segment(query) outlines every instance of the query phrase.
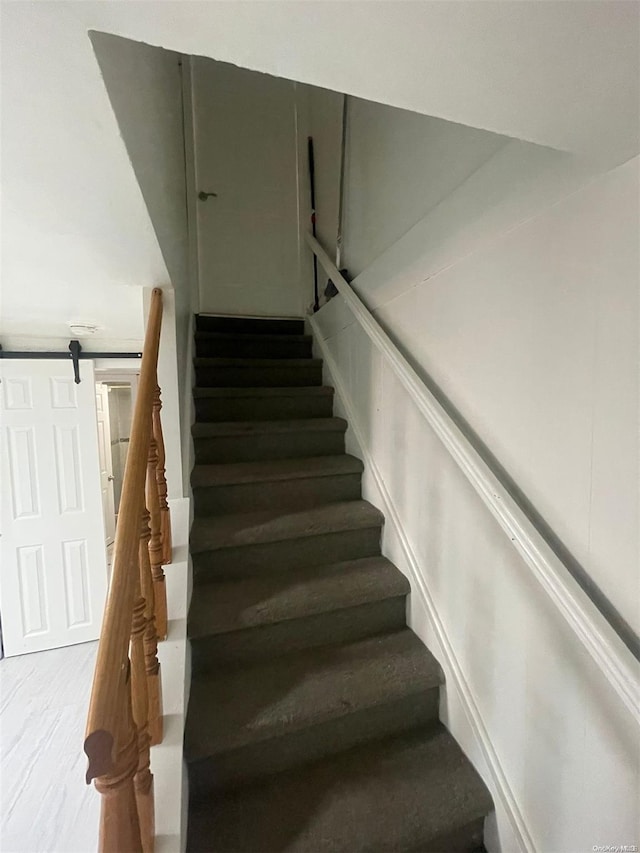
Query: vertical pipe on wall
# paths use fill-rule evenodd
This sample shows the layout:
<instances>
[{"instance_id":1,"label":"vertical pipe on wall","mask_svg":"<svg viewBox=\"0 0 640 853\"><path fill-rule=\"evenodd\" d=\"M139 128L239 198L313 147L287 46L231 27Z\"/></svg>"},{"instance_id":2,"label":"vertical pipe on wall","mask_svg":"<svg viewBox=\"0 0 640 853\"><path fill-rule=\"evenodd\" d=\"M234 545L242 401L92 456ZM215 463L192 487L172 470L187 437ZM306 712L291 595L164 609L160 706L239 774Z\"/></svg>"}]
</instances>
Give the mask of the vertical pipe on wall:
<instances>
[{"instance_id":1,"label":"vertical pipe on wall","mask_svg":"<svg viewBox=\"0 0 640 853\"><path fill-rule=\"evenodd\" d=\"M345 93L343 97L341 149L340 158L339 192L338 201L338 226L336 242L336 257L335 262L337 269L341 268L343 242L343 197L345 181L346 153L346 143L348 108L348 97Z\"/></svg>"},{"instance_id":2,"label":"vertical pipe on wall","mask_svg":"<svg viewBox=\"0 0 640 853\"><path fill-rule=\"evenodd\" d=\"M313 139L310 135L308 138L308 158L310 186L311 217L312 233L316 238L316 219L315 196L315 168ZM317 258L314 253L313 258L314 284L314 312L319 311L318 273L317 264Z\"/></svg>"}]
</instances>

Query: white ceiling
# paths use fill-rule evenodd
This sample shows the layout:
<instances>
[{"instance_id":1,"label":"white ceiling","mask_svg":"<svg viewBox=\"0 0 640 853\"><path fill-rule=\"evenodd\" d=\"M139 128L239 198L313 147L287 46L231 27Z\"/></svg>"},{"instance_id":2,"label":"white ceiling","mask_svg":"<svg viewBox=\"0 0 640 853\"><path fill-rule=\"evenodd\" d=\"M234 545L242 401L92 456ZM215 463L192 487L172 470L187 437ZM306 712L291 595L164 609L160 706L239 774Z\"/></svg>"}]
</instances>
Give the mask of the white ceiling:
<instances>
[{"instance_id":1,"label":"white ceiling","mask_svg":"<svg viewBox=\"0 0 640 853\"><path fill-rule=\"evenodd\" d=\"M611 0L416 2L249 2L204 0L176 2L26 2L2 3L2 203L3 225L2 328L15 333L27 318L50 326L60 322L57 295L83 288L104 301L114 284L140 286L167 282L166 269L110 106L87 33L92 28L186 53L206 56L597 158L604 168L637 154L640 92L639 3ZM126 337L114 318L106 330L111 336Z\"/></svg>"}]
</instances>

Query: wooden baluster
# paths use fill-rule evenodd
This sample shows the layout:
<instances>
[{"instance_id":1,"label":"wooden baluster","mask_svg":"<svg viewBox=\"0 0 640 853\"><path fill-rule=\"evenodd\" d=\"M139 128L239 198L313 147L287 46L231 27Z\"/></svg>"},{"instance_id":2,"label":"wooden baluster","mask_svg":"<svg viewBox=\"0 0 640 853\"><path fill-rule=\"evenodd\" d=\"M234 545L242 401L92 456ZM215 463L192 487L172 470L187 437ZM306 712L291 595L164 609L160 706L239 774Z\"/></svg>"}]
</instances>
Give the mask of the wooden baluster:
<instances>
[{"instance_id":1,"label":"wooden baluster","mask_svg":"<svg viewBox=\"0 0 640 853\"><path fill-rule=\"evenodd\" d=\"M156 630L158 639L163 641L167 635L167 603L165 577L162 567L162 550L160 510L157 488L156 476L157 458L157 448L155 440L152 435L149 450L146 490L147 507L150 515L150 523L151 535L149 545L149 555L153 580Z\"/></svg>"},{"instance_id":2,"label":"wooden baluster","mask_svg":"<svg viewBox=\"0 0 640 853\"><path fill-rule=\"evenodd\" d=\"M156 469L156 478L160 510L162 549L163 556L162 561L163 565L171 564L172 556L171 518L167 498L168 492L165 471L165 451L161 419L161 410L162 406L160 386L156 385L153 402L153 435L156 443L158 459Z\"/></svg>"},{"instance_id":3,"label":"wooden baluster","mask_svg":"<svg viewBox=\"0 0 640 853\"><path fill-rule=\"evenodd\" d=\"M143 853L153 853L155 832L154 793L153 777L150 770L149 700L145 660L144 637L146 627L145 608L145 601L141 593L139 561L132 568L136 576L136 584L132 623L130 654L131 668L132 712L137 731L138 763L134 783Z\"/></svg>"},{"instance_id":4,"label":"wooden baluster","mask_svg":"<svg viewBox=\"0 0 640 853\"><path fill-rule=\"evenodd\" d=\"M161 678L161 670L157 655L157 633L155 621L154 590L149 554L149 543L151 535L149 523L149 514L145 507L142 517L139 552L140 586L145 606L144 612L145 624L143 639L147 683L148 705L148 728L152 746L161 743L163 738L163 720Z\"/></svg>"},{"instance_id":5,"label":"wooden baluster","mask_svg":"<svg viewBox=\"0 0 640 853\"><path fill-rule=\"evenodd\" d=\"M143 853L134 785L134 779L138 766L138 744L137 731L132 717L130 668L128 663L123 669L125 680L119 693L121 698L118 702L121 712L119 716L120 729L115 735L112 752L113 764L109 771L95 778L95 787L102 796L99 841L99 853ZM99 765L108 760L105 748L110 740L106 732L97 732L94 736L90 736L85 743L85 749L90 760L90 769L87 775L87 782L92 778L91 767L93 760Z\"/></svg>"}]
</instances>

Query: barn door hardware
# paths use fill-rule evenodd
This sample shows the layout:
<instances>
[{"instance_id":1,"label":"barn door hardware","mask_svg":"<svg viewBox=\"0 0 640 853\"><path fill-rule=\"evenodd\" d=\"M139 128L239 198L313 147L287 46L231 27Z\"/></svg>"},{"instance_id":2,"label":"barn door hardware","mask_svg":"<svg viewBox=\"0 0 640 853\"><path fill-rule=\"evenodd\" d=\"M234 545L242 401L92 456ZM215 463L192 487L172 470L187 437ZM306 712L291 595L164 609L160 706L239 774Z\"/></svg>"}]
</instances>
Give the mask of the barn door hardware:
<instances>
[{"instance_id":1,"label":"barn door hardware","mask_svg":"<svg viewBox=\"0 0 640 853\"><path fill-rule=\"evenodd\" d=\"M4 351L0 344L0 359L32 359L36 360L49 359L71 359L73 364L74 380L76 384L80 384L79 359L142 359L142 352L83 352L79 340L71 340L68 348L69 352L47 351Z\"/></svg>"}]
</instances>

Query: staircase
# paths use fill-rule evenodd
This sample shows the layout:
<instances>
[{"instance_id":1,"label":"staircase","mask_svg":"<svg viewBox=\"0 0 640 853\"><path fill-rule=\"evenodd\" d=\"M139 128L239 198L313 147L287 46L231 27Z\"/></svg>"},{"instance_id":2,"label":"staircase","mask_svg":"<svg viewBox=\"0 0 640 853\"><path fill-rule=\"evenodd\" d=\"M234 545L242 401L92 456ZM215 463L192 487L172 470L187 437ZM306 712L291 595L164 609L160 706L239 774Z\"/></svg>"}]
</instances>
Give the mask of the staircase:
<instances>
[{"instance_id":1,"label":"staircase","mask_svg":"<svg viewBox=\"0 0 640 853\"><path fill-rule=\"evenodd\" d=\"M192 479L196 516L190 537L195 584L189 618L193 673L185 742L190 791L188 850L258 853L285 851L346 853L418 851L450 852L482 850L483 819L493 806L484 785L437 716L441 673L436 661L405 623L405 599L410 590L405 577L379 552L383 515L361 497L361 461L344 453L345 420L332 417L333 390L322 385L322 363L313 358L302 320L259 320L197 316L194 446L197 460Z\"/></svg>"}]
</instances>

